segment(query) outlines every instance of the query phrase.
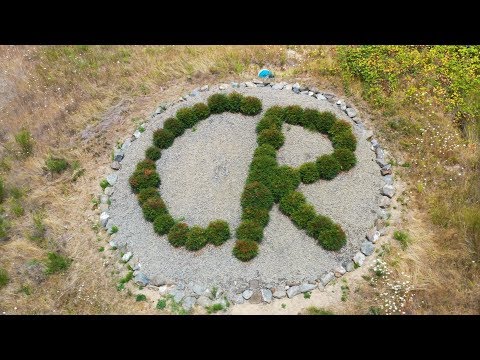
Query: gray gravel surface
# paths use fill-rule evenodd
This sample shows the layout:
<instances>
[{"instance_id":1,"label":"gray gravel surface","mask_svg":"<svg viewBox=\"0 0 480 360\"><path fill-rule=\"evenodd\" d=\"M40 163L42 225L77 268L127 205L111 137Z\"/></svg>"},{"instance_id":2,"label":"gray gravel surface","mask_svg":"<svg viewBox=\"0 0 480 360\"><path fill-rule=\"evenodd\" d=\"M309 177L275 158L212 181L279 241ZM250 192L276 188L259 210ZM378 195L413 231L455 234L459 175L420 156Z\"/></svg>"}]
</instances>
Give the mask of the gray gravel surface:
<instances>
[{"instance_id":1,"label":"gray gravel surface","mask_svg":"<svg viewBox=\"0 0 480 360\"><path fill-rule=\"evenodd\" d=\"M288 218L281 214L275 204L257 257L248 263L239 262L231 253L235 238L219 247L209 245L197 253L171 247L165 236L161 237L154 233L152 224L144 220L135 196L130 189L128 179L138 162L144 158L145 151L151 144L153 131L161 127L165 119L174 115L177 109L206 100L213 92L207 91L169 108L146 125L146 130L126 151L111 200L110 221L120 227L115 237L116 246L132 252L142 265L142 272L151 278L157 275L169 279L195 283L207 286L229 284L234 280L258 278L266 282L288 280L300 280L310 277L316 278L351 258L356 253L375 220L381 177L368 141L364 137L364 130L359 129L337 106L326 101L284 90L276 91L269 88L239 88L238 92L258 97L262 100L264 110L274 105L294 105L332 111L340 118L350 122L354 127L358 142L356 154L359 163L353 170L341 174L331 181L321 181L299 187L319 213L329 216L343 227L348 237L348 244L340 252L329 252L324 250L302 231L298 230ZM228 113L212 116L196 126L195 131L187 130L183 136L176 139L174 145L163 152L157 165L162 181L160 191L173 217L184 218L187 223L205 226L210 221L218 218L228 221L233 234L240 221L240 197L256 143L255 127L263 112L254 118ZM279 163L297 166L332 150L329 141L319 134L313 134L296 126L284 127L286 143L279 153Z\"/></svg>"}]
</instances>

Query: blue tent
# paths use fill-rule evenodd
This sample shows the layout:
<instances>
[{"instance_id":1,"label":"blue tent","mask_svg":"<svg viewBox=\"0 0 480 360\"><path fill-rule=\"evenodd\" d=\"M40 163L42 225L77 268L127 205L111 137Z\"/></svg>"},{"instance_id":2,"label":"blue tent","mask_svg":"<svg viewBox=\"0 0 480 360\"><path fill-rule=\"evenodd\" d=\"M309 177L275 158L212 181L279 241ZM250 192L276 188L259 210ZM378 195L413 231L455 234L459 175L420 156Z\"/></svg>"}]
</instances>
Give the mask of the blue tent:
<instances>
[{"instance_id":1,"label":"blue tent","mask_svg":"<svg viewBox=\"0 0 480 360\"><path fill-rule=\"evenodd\" d=\"M258 76L258 77L263 78L269 78L274 77L273 73L269 70L267 69L263 69L259 71Z\"/></svg>"}]
</instances>

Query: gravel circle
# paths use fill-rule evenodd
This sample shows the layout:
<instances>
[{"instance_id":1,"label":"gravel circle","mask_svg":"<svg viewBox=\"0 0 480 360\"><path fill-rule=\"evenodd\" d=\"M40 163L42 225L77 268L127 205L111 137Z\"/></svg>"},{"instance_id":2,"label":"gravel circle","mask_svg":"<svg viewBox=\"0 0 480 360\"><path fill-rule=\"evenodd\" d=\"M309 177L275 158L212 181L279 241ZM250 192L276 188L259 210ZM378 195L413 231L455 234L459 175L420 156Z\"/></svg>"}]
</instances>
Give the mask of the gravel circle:
<instances>
[{"instance_id":1,"label":"gravel circle","mask_svg":"<svg viewBox=\"0 0 480 360\"><path fill-rule=\"evenodd\" d=\"M270 220L259 248L259 255L248 263L242 263L231 254L235 238L219 247L208 245L197 253L172 247L165 236L160 237L154 232L152 224L144 220L141 209L128 183L128 179L152 142L153 131L163 126L164 120L174 115L179 108L206 101L213 91L201 92L171 107L147 123L139 139L133 142L124 157L111 200L109 223L118 225L120 231L114 235L115 244L124 251L131 251L140 263L142 272L150 278L159 277L176 282L193 283L208 287L214 286L231 287L234 282L257 279L267 283L292 282L318 278L323 274L351 259L359 249L376 218L382 180L375 157L366 138L366 131L359 127L334 104L305 95L297 95L290 91L248 87L234 90L244 94L258 97L263 103L263 112L254 117L226 113L211 116L187 131L168 148L157 162L157 170L162 180L160 192L173 217L182 219L190 225L206 226L211 220L222 219L227 221L233 234L240 221L241 210L240 197L256 145L255 126L268 108L274 105L293 105L333 112L338 118L351 123L358 141L356 153L358 164L351 170L340 174L331 181L320 180L313 184L301 184L298 190L304 193L308 201L314 205L318 213L327 215L340 224L347 234L347 244L338 253L324 250L280 212L276 204L270 213ZM298 166L323 154L332 152L331 142L324 136L296 126L284 124L285 144L278 152L279 164ZM232 92L231 88L223 92Z\"/></svg>"}]
</instances>

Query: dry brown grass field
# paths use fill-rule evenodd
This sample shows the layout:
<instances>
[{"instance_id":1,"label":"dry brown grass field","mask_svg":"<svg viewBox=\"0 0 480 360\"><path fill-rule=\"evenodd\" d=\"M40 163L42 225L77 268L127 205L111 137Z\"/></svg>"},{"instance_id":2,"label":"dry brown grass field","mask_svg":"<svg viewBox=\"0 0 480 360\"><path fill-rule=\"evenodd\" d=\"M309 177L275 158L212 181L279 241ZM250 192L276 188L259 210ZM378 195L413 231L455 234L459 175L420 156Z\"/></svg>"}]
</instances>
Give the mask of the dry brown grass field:
<instances>
[{"instance_id":1,"label":"dry brown grass field","mask_svg":"<svg viewBox=\"0 0 480 360\"><path fill-rule=\"evenodd\" d=\"M98 228L98 210L92 200L99 191L99 182L109 168L110 154L116 142L125 139L161 102L172 101L202 84L251 80L262 66L272 69L280 80L302 83L335 93L351 101L395 158L394 171L405 187L397 200L397 220L390 225L392 240L381 249L387 275L377 282L375 272L365 272L349 287L348 294L330 306L338 314L388 313L387 297L398 295L392 284L399 282L401 295L393 301L405 304L397 313L418 314L478 314L480 310L480 201L479 110L475 105L480 97L479 92L469 90L480 76L480 53L478 49L383 47L358 53L356 47L309 46L0 46L0 177L4 185L0 224L0 260L0 312L10 314L162 314L151 301L135 302L135 287L128 285L125 291L117 291L117 285L126 272L115 254L106 248L106 233ZM58 174L46 168L46 159L52 156L66 159L69 167ZM47 260L49 252L71 260L71 265ZM47 264L37 272L39 264Z\"/></svg>"}]
</instances>

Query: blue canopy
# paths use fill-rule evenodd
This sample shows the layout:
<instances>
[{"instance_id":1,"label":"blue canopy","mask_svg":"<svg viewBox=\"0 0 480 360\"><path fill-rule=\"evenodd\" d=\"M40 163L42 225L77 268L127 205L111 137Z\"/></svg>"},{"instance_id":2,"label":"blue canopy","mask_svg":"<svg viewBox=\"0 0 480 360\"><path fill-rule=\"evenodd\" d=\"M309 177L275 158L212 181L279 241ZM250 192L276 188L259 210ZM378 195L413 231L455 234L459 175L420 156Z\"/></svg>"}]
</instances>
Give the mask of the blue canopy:
<instances>
[{"instance_id":1,"label":"blue canopy","mask_svg":"<svg viewBox=\"0 0 480 360\"><path fill-rule=\"evenodd\" d=\"M258 77L263 78L267 78L274 77L273 73L269 70L267 69L263 69L259 71L258 76Z\"/></svg>"}]
</instances>

